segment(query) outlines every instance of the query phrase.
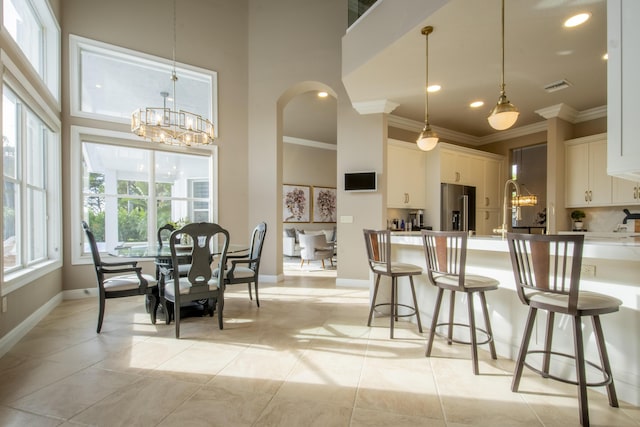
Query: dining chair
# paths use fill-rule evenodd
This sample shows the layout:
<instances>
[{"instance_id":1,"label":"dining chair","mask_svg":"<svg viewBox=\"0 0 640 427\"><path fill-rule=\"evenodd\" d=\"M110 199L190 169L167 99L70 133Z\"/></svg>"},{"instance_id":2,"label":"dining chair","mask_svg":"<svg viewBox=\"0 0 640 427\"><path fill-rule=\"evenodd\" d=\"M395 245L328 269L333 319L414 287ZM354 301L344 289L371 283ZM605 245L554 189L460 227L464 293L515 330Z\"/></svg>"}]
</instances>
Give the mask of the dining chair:
<instances>
[{"instance_id":1,"label":"dining chair","mask_svg":"<svg viewBox=\"0 0 640 427\"><path fill-rule=\"evenodd\" d=\"M522 303L529 307L528 314L512 382L512 392L518 391L524 366L544 377L578 386L579 411L581 425L589 426L587 386L606 386L609 403L611 407L619 407L600 319L600 315L618 311L622 301L611 296L579 289L584 239L584 235L539 235L508 233L507 238L517 292ZM553 350L552 343L555 315L557 313L566 315L572 319L574 355L570 355ZM600 365L585 360L582 317L591 317L594 337L599 351ZM538 310L545 310L548 314L543 350L528 350ZM576 380L570 380L550 373L551 355L575 360ZM585 363L602 374L602 381L592 382L587 381ZM526 361L527 355L534 354L542 354L541 368L537 368Z\"/></svg>"},{"instance_id":2,"label":"dining chair","mask_svg":"<svg viewBox=\"0 0 640 427\"><path fill-rule=\"evenodd\" d=\"M438 289L425 356L430 358L435 334L446 338L449 345L453 343L470 345L473 371L475 375L479 375L478 345L489 344L491 359L497 359L492 330L486 301L485 292L498 289L499 282L493 278L466 273L467 239L468 233L464 231L441 231L421 230L429 282ZM467 323L461 323L454 320L456 292L460 292L467 295L468 316ZM438 319L444 291L450 291L449 310L448 322L438 323ZM474 293L479 296L486 329L478 328L475 318ZM454 338L454 327L469 328L470 341ZM441 334L436 330L443 326L447 326L447 335ZM477 332L482 332L485 339L478 342Z\"/></svg>"},{"instance_id":3,"label":"dining chair","mask_svg":"<svg viewBox=\"0 0 640 427\"><path fill-rule=\"evenodd\" d=\"M333 245L329 245L323 232L319 234L300 234L299 237L301 252L300 250L301 264L301 268L306 260L308 264L311 260L320 260L322 264L322 268L325 269L325 259L329 259L331 266L333 266L333 259L334 249Z\"/></svg>"},{"instance_id":4,"label":"dining chair","mask_svg":"<svg viewBox=\"0 0 640 427\"><path fill-rule=\"evenodd\" d=\"M99 252L94 235L86 222L82 220L82 227L86 234L90 247L97 279L99 302L97 333L101 332L104 316L106 299L126 297L140 295L145 295L149 300L150 315L152 324L156 324L156 313L159 301L157 281L150 275L142 273L142 268L137 266L137 261L109 262L102 261Z\"/></svg>"},{"instance_id":5,"label":"dining chair","mask_svg":"<svg viewBox=\"0 0 640 427\"><path fill-rule=\"evenodd\" d=\"M184 250L180 245L179 236L183 234L190 236L193 243L191 250L191 260L186 276L172 274L170 279L164 284L164 298L173 304L176 339L180 337L180 313L183 302L206 300L212 305L214 300L218 314L219 329L223 329L224 285L224 277L220 275L213 275L212 266L214 255L217 260L217 269L224 268L229 244L229 232L217 224L202 222L188 224L172 233L169 242L172 261L172 265L179 265L181 260L184 256ZM213 309L210 309L210 315L213 315Z\"/></svg>"},{"instance_id":6,"label":"dining chair","mask_svg":"<svg viewBox=\"0 0 640 427\"><path fill-rule=\"evenodd\" d=\"M371 270L376 278L374 292L370 307L367 326L371 326L371 323L374 311L379 307L388 306L390 310L390 338L394 339L394 321L397 321L399 317L407 317L416 316L419 333L423 332L415 290L413 276L422 275L422 268L416 265L397 262L391 260L391 244L390 239L391 235L389 230L363 230L369 265ZM399 277L408 277L414 306L407 305L398 302L398 297L397 286ZM377 299L380 282L382 276L390 277L391 281L391 297L390 302L377 303ZM404 314L400 314L401 307L409 311Z\"/></svg>"},{"instance_id":7,"label":"dining chair","mask_svg":"<svg viewBox=\"0 0 640 427\"><path fill-rule=\"evenodd\" d=\"M265 237L266 236L267 226L266 222L261 222L253 230L248 254L242 255L237 255L231 254L227 255L227 260L231 262L231 267L225 273L224 284L229 285L243 283L247 283L250 299L252 300L252 294L251 283L253 283L255 288L256 303L259 308L260 306L258 291L259 270L261 254Z\"/></svg>"}]
</instances>

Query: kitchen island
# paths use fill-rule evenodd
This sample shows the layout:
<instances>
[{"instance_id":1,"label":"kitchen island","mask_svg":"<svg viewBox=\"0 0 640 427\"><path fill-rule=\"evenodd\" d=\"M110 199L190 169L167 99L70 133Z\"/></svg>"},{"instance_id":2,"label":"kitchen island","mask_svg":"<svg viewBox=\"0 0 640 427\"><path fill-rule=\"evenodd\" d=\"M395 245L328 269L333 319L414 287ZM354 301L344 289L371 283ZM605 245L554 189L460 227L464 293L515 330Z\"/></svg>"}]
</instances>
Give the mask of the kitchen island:
<instances>
[{"instance_id":1,"label":"kitchen island","mask_svg":"<svg viewBox=\"0 0 640 427\"><path fill-rule=\"evenodd\" d=\"M640 342L638 338L640 331L640 237L601 237L585 239L581 288L614 296L623 301L620 311L601 317L617 391L619 398L635 405L640 406ZM500 288L487 294L487 299L498 357L515 359L520 345L528 308L521 303L517 295L506 241L498 236L480 236L468 238L467 272L492 277L500 281ZM426 272L426 265L420 232L394 232L391 239L394 260L422 266ZM428 277L424 274L414 278L423 325L430 325L437 290L428 281ZM573 355L573 341L570 320L565 316L558 316L555 323L554 338L554 349ZM587 360L599 362L598 353L593 335L591 321L584 322L585 350ZM457 295L456 321L466 321L466 301L461 301L466 295ZM562 375L574 377L574 367L561 359L553 361L558 366L563 366ZM411 296L408 286L399 286L399 302L410 304ZM538 321L534 333L538 340L532 346L540 344L544 336L545 322ZM442 305L440 319L448 317L448 303ZM587 376L598 375L588 367ZM596 387L592 389L605 393L604 387ZM382 291L390 287L381 287L379 298L383 297ZM480 362L489 356L481 353ZM477 313L477 319L482 319L481 313Z\"/></svg>"}]
</instances>

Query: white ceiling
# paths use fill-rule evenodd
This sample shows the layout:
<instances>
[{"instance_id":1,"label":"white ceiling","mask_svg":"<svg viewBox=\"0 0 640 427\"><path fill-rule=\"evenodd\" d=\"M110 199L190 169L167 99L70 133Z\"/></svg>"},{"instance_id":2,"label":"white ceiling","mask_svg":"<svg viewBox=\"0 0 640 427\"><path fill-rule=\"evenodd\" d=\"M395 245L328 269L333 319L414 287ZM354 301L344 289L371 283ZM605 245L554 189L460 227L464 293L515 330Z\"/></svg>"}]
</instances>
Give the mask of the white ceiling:
<instances>
[{"instance_id":1,"label":"white ceiling","mask_svg":"<svg viewBox=\"0 0 640 427\"><path fill-rule=\"evenodd\" d=\"M497 132L488 125L486 118L497 101L499 94L501 50L500 39L500 0L451 0L419 25L351 74L345 85L352 103L387 99L400 105L390 114L420 122L424 121L425 38L420 31L424 25L433 25L434 31L429 37L429 84L441 84L442 91L428 95L430 123L434 126L468 134L473 138L482 138ZM606 51L606 0L505 0L505 76L507 97L521 112L515 128L545 120L534 111L563 103L579 112L606 106L606 61L601 58ZM561 24L576 12L591 12L591 19L579 27L567 29ZM569 88L551 93L544 91L546 85L564 78L572 84ZM317 120L295 118L296 125L317 124ZM469 102L481 99L486 104L478 109L470 109ZM316 139L312 134L299 129L297 137ZM299 104L295 109L297 115L306 110ZM285 135L291 123L285 116Z\"/></svg>"}]
</instances>

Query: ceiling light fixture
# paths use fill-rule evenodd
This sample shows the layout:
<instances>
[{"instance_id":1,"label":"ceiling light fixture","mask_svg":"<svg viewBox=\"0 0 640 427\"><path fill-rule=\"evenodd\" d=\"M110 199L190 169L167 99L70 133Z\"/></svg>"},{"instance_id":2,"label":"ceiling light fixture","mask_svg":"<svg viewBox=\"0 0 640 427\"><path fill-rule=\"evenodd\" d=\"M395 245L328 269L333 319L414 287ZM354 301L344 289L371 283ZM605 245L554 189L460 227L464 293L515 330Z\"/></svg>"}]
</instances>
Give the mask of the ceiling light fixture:
<instances>
[{"instance_id":1,"label":"ceiling light fixture","mask_svg":"<svg viewBox=\"0 0 640 427\"><path fill-rule=\"evenodd\" d=\"M432 85L427 87L427 91L431 93L433 92L437 92L441 90L441 86L436 84Z\"/></svg>"},{"instance_id":2,"label":"ceiling light fixture","mask_svg":"<svg viewBox=\"0 0 640 427\"><path fill-rule=\"evenodd\" d=\"M484 104L484 102L482 101L473 101L475 102L471 102L469 106L472 108L478 108L483 106Z\"/></svg>"},{"instance_id":3,"label":"ceiling light fixture","mask_svg":"<svg viewBox=\"0 0 640 427\"><path fill-rule=\"evenodd\" d=\"M197 114L181 110L176 112L176 84L177 80L175 60L176 40L176 1L173 0L173 69L170 77L173 83L173 110L166 105L169 93L163 90L160 94L163 99L163 107L149 107L140 109L133 112L131 118L131 130L137 135L154 142L182 146L205 145L212 144L214 140L214 125L207 119Z\"/></svg>"},{"instance_id":4,"label":"ceiling light fixture","mask_svg":"<svg viewBox=\"0 0 640 427\"><path fill-rule=\"evenodd\" d=\"M318 97L320 98L324 98L328 97L328 93L325 91L319 91L317 94Z\"/></svg>"},{"instance_id":5,"label":"ceiling light fixture","mask_svg":"<svg viewBox=\"0 0 640 427\"><path fill-rule=\"evenodd\" d=\"M573 16L567 19L564 23L564 27L569 28L575 27L580 25L584 23L591 17L591 13L581 13Z\"/></svg>"},{"instance_id":6,"label":"ceiling light fixture","mask_svg":"<svg viewBox=\"0 0 640 427\"><path fill-rule=\"evenodd\" d=\"M426 57L425 72L425 122L424 127L417 141L417 144L420 149L424 151L429 151L435 148L438 142L438 135L432 131L428 118L428 95L429 91L428 76L428 37L433 31L433 26L426 26L421 29L421 34L425 35L426 40L425 59Z\"/></svg>"},{"instance_id":7,"label":"ceiling light fixture","mask_svg":"<svg viewBox=\"0 0 640 427\"><path fill-rule=\"evenodd\" d=\"M504 59L505 55L504 42L505 42L504 31L504 15L504 0L502 0L501 17L501 39L502 43L501 52L502 54L500 96L496 106L492 110L488 118L488 121L491 127L497 130L504 130L509 128L514 125L518 117L519 113L516 107L507 99L505 91L504 73L505 63Z\"/></svg>"}]
</instances>

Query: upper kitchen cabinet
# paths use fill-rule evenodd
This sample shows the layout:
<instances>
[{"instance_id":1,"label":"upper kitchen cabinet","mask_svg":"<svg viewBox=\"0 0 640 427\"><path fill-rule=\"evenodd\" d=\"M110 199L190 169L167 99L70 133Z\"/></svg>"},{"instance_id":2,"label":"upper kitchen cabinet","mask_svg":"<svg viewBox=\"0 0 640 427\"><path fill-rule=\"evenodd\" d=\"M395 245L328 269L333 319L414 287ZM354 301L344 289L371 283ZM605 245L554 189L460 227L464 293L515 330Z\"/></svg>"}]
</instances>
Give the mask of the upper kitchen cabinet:
<instances>
[{"instance_id":1,"label":"upper kitchen cabinet","mask_svg":"<svg viewBox=\"0 0 640 427\"><path fill-rule=\"evenodd\" d=\"M388 177L387 206L391 208L411 208L424 209L426 198L425 194L426 166L426 160L425 153L417 148L416 144L393 140L389 140L387 151L387 175Z\"/></svg>"},{"instance_id":2,"label":"upper kitchen cabinet","mask_svg":"<svg viewBox=\"0 0 640 427\"><path fill-rule=\"evenodd\" d=\"M640 181L640 119L640 105L638 101L640 97L640 49L638 49L638 40L640 40L640 26L636 23L640 13L640 2L636 0L607 0L608 61L607 65L608 85L607 127L608 137L608 155L607 170L610 175L626 178L632 180Z\"/></svg>"},{"instance_id":3,"label":"upper kitchen cabinet","mask_svg":"<svg viewBox=\"0 0 640 427\"><path fill-rule=\"evenodd\" d=\"M566 141L565 169L566 173L566 207L605 206L612 204L612 179L607 173L606 167L607 161L607 143L606 134L600 134Z\"/></svg>"}]
</instances>

